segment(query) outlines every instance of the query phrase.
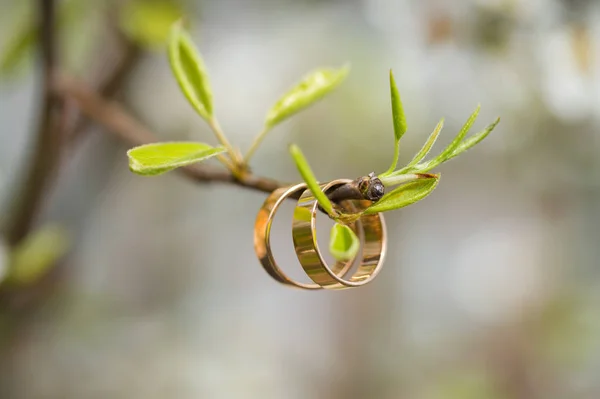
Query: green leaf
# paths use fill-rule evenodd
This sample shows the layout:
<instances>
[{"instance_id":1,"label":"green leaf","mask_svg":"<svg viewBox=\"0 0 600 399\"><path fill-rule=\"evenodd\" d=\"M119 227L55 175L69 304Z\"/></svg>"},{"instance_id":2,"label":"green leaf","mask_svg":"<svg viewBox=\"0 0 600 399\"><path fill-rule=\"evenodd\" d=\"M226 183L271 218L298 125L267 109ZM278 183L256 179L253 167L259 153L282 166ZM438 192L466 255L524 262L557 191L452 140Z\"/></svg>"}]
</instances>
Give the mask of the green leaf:
<instances>
[{"instance_id":1,"label":"green leaf","mask_svg":"<svg viewBox=\"0 0 600 399\"><path fill-rule=\"evenodd\" d=\"M293 143L290 147L290 153L296 164L298 170L304 180L321 207L331 216L338 214L334 211L333 206L329 199L321 189L307 161L298 146Z\"/></svg>"},{"instance_id":2,"label":"green leaf","mask_svg":"<svg viewBox=\"0 0 600 399\"><path fill-rule=\"evenodd\" d=\"M69 237L66 231L62 227L55 225L47 225L29 234L13 251L11 255L10 270L7 279L12 282L22 284L29 284L35 282L49 270L67 251L69 247Z\"/></svg>"},{"instance_id":3,"label":"green leaf","mask_svg":"<svg viewBox=\"0 0 600 399\"><path fill-rule=\"evenodd\" d=\"M398 209L412 204L424 198L434 190L439 181L439 176L434 177L436 178L418 180L400 186L388 193L376 203L366 209L365 214L373 214Z\"/></svg>"},{"instance_id":4,"label":"green leaf","mask_svg":"<svg viewBox=\"0 0 600 399\"><path fill-rule=\"evenodd\" d=\"M452 142L436 157L432 160L428 162L427 169L428 171L435 167L446 161L451 153L453 153L460 144L476 120L480 110L480 105L478 105L475 111L471 115L468 119Z\"/></svg>"},{"instance_id":5,"label":"green leaf","mask_svg":"<svg viewBox=\"0 0 600 399\"><path fill-rule=\"evenodd\" d=\"M407 125L402 103L400 97L394 78L392 70L390 70L390 86L393 122L395 136L394 147L394 154L392 162L388 170L382 175L389 175L393 173L397 165L399 157L399 143L401 138L405 133L407 129Z\"/></svg>"},{"instance_id":6,"label":"green leaf","mask_svg":"<svg viewBox=\"0 0 600 399\"><path fill-rule=\"evenodd\" d=\"M8 43L6 43L4 50L0 57L0 75L11 75L18 71L32 51L37 38L37 32L35 24L32 20L28 20L19 26L17 31L12 33L11 37Z\"/></svg>"},{"instance_id":7,"label":"green leaf","mask_svg":"<svg viewBox=\"0 0 600 399\"><path fill-rule=\"evenodd\" d=\"M194 45L191 39L182 26L180 21L172 26L168 47L169 59L172 70L178 82L181 89L188 100L201 117L208 121L212 118L213 113L212 92L204 63L200 54Z\"/></svg>"},{"instance_id":8,"label":"green leaf","mask_svg":"<svg viewBox=\"0 0 600 399\"><path fill-rule=\"evenodd\" d=\"M339 86L349 73L349 67L345 66L340 69L321 69L313 72L307 76L298 84L277 101L267 114L265 125L269 129L298 112L309 106L329 93L338 86Z\"/></svg>"},{"instance_id":9,"label":"green leaf","mask_svg":"<svg viewBox=\"0 0 600 399\"><path fill-rule=\"evenodd\" d=\"M174 23L182 17L182 11L177 1L169 0L133 0L125 3L120 10L120 24L124 32L135 42L144 47L152 49L157 48L161 48L167 44L170 30Z\"/></svg>"},{"instance_id":10,"label":"green leaf","mask_svg":"<svg viewBox=\"0 0 600 399\"><path fill-rule=\"evenodd\" d=\"M130 149L127 153L129 160L129 166L131 171L137 174L144 175L158 175L167 172L176 168L185 166L202 161L224 152L225 147L213 147L205 143L193 142L163 142L144 145Z\"/></svg>"},{"instance_id":11,"label":"green leaf","mask_svg":"<svg viewBox=\"0 0 600 399\"><path fill-rule=\"evenodd\" d=\"M466 139L448 156L446 160L449 160L457 156L471 148L480 142L488 136L494 129L500 121L500 118L497 118L494 122L489 125L483 130Z\"/></svg>"},{"instance_id":12,"label":"green leaf","mask_svg":"<svg viewBox=\"0 0 600 399\"><path fill-rule=\"evenodd\" d=\"M0 57L0 76L14 77L19 74L33 64L32 58L38 38L37 9L26 2L12 2L14 6L1 6L4 17L0 23L8 40L2 40L2 53ZM67 43L62 47L70 49L61 60L61 64L68 64L64 59L71 57L73 43L77 40L85 39L89 31L94 32L89 27L89 22L85 20L84 12L89 10L90 1L80 0L64 0L57 3L56 18L56 35ZM87 24L83 32L81 27L75 34L72 30L74 23L84 20ZM96 14L104 10L100 4L96 3L92 5ZM86 50L89 50L89 39L86 43ZM87 12L88 16L93 13Z\"/></svg>"},{"instance_id":13,"label":"green leaf","mask_svg":"<svg viewBox=\"0 0 600 399\"><path fill-rule=\"evenodd\" d=\"M414 157L404 169L408 170L419 162L428 154L435 143L444 125L444 119L442 118L436 126L432 133L430 135L425 143L418 153Z\"/></svg>"},{"instance_id":14,"label":"green leaf","mask_svg":"<svg viewBox=\"0 0 600 399\"><path fill-rule=\"evenodd\" d=\"M396 85L392 70L390 70L390 84L391 98L394 130L396 143L398 143L407 130L407 124L399 92Z\"/></svg>"},{"instance_id":15,"label":"green leaf","mask_svg":"<svg viewBox=\"0 0 600 399\"><path fill-rule=\"evenodd\" d=\"M345 225L337 223L331 228L329 248L330 252L335 259L341 261L347 261L353 259L356 255L360 247L360 241L352 229Z\"/></svg>"}]
</instances>

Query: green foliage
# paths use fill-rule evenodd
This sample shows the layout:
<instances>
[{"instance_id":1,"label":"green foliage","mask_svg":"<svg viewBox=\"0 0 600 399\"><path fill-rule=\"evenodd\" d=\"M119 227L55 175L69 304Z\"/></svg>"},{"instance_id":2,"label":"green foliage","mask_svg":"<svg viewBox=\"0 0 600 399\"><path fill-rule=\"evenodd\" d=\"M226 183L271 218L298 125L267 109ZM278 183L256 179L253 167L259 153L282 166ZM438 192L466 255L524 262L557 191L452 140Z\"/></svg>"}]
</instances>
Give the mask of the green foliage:
<instances>
[{"instance_id":1,"label":"green foliage","mask_svg":"<svg viewBox=\"0 0 600 399\"><path fill-rule=\"evenodd\" d=\"M21 31L16 34L8 44L6 49L0 59L0 74L5 75L9 75L15 73L31 51L32 48L35 43L36 36L36 32L33 26L25 26Z\"/></svg>"},{"instance_id":2,"label":"green foliage","mask_svg":"<svg viewBox=\"0 0 600 399\"><path fill-rule=\"evenodd\" d=\"M20 22L15 29L10 32L10 39L4 45L3 51L0 55L0 75L13 75L18 71L32 51L37 39L37 31L32 14L23 19L19 18Z\"/></svg>"},{"instance_id":3,"label":"green foliage","mask_svg":"<svg viewBox=\"0 0 600 399\"><path fill-rule=\"evenodd\" d=\"M380 200L366 209L365 214L374 214L380 212L384 212L401 208L412 204L428 196L435 188L439 181L439 176L435 176L435 177L417 180L400 186L384 195Z\"/></svg>"},{"instance_id":4,"label":"green foliage","mask_svg":"<svg viewBox=\"0 0 600 399\"><path fill-rule=\"evenodd\" d=\"M391 98L393 121L394 130L396 143L398 143L407 130L407 124L399 92L396 85L392 70L390 70L390 86Z\"/></svg>"},{"instance_id":5,"label":"green foliage","mask_svg":"<svg viewBox=\"0 0 600 399\"><path fill-rule=\"evenodd\" d=\"M38 29L36 13L37 6L30 2L15 3L13 9L8 6L2 7L2 11L7 13L14 28L9 28L8 40L2 43L3 51L0 55L0 77L13 77L24 70L34 50L38 40ZM61 41L61 47L67 50L62 63L64 68L70 67L73 58L81 58L75 51L80 40L90 33L89 18L96 12L104 7L104 3L92 3L86 0L64 0L57 3L57 16L56 21L57 39Z\"/></svg>"},{"instance_id":6,"label":"green foliage","mask_svg":"<svg viewBox=\"0 0 600 399\"><path fill-rule=\"evenodd\" d=\"M304 180L321 207L331 216L335 216L337 215L329 198L324 194L319 185L307 161L298 146L294 144L290 146L290 153L296 164L298 170Z\"/></svg>"},{"instance_id":7,"label":"green foliage","mask_svg":"<svg viewBox=\"0 0 600 399\"><path fill-rule=\"evenodd\" d=\"M55 225L47 225L29 234L12 252L11 257L9 273L6 279L11 283L22 284L30 284L35 282L42 276L47 273L52 266L67 252L70 244L70 240L68 234L62 227Z\"/></svg>"},{"instance_id":8,"label":"green foliage","mask_svg":"<svg viewBox=\"0 0 600 399\"><path fill-rule=\"evenodd\" d=\"M224 147L214 148L202 143L171 143L153 144L136 148L128 152L131 170L142 175L155 175L217 155L230 168L237 179L243 179L248 170L248 161L271 128L314 103L339 86L349 73L348 65L339 69L320 69L311 73L279 99L267 114L263 131L257 136L243 160L239 157L239 151L230 145L213 114L212 93L203 60L180 21L171 28L168 46L169 58L173 72L185 96L200 116L206 120ZM362 213L372 214L401 208L421 200L431 193L438 184L439 176L425 173L471 148L485 138L497 125L498 119L482 131L465 139L480 112L478 106L451 143L436 157L429 161L423 161L433 147L443 128L443 118L437 125L421 149L404 168L395 170L399 156L399 142L408 129L401 98L393 74L390 69L390 92L393 120L395 152L392 166L378 177L387 185L401 185L384 195L382 199L372 205ZM290 152L302 177L320 205L332 218L346 223L357 219L358 214L349 215L337 213L329 199L322 191L308 163L297 145L291 145ZM333 249L345 249L341 240ZM153 0L154 7L167 0ZM218 155L225 151L229 153L230 159ZM340 241L341 229L334 238ZM151 7L137 4L136 0L133 7ZM153 13L157 10L143 11L139 11Z\"/></svg>"},{"instance_id":9,"label":"green foliage","mask_svg":"<svg viewBox=\"0 0 600 399\"><path fill-rule=\"evenodd\" d=\"M250 159L261 143L266 135L274 126L295 114L303 110L319 100L332 91L341 84L349 73L350 67L347 65L339 69L319 69L305 76L303 80L283 95L269 111L266 118L264 129L257 135L245 156L244 160L247 164Z\"/></svg>"},{"instance_id":10,"label":"green foliage","mask_svg":"<svg viewBox=\"0 0 600 399\"><path fill-rule=\"evenodd\" d=\"M444 123L444 119L442 118L428 138L427 140L421 149L413 158L405 168L409 168L415 165L423 159L428 154L438 138L440 133L443 128Z\"/></svg>"},{"instance_id":11,"label":"green foliage","mask_svg":"<svg viewBox=\"0 0 600 399\"><path fill-rule=\"evenodd\" d=\"M390 70L389 78L390 80L390 89L392 110L394 134L395 139L394 148L394 156L393 161L389 169L386 173L392 173L396 167L399 156L399 142L402 137L407 131L407 124L399 92L396 85L392 70Z\"/></svg>"},{"instance_id":12,"label":"green foliage","mask_svg":"<svg viewBox=\"0 0 600 399\"><path fill-rule=\"evenodd\" d=\"M169 0L133 0L125 3L120 10L119 20L121 28L133 41L146 48L162 48L166 45L172 25L182 17L182 10L180 5L177 1Z\"/></svg>"},{"instance_id":13,"label":"green foliage","mask_svg":"<svg viewBox=\"0 0 600 399\"><path fill-rule=\"evenodd\" d=\"M332 228L330 234L329 251L336 260L345 261L353 259L356 255L360 247L360 241L353 230L349 226L337 223Z\"/></svg>"},{"instance_id":14,"label":"green foliage","mask_svg":"<svg viewBox=\"0 0 600 399\"><path fill-rule=\"evenodd\" d=\"M486 373L485 369L468 369L461 369L453 370L450 374L439 377L435 380L431 381L424 397L431 399L507 399L512 396L507 394L501 388L494 379L493 375Z\"/></svg>"},{"instance_id":15,"label":"green foliage","mask_svg":"<svg viewBox=\"0 0 600 399\"><path fill-rule=\"evenodd\" d=\"M200 54L194 45L189 35L183 28L181 21L174 24L171 30L169 39L168 48L169 60L173 73L177 80L181 89L188 100L201 117L210 122L213 117L213 111L212 92L204 63Z\"/></svg>"},{"instance_id":16,"label":"green foliage","mask_svg":"<svg viewBox=\"0 0 600 399\"><path fill-rule=\"evenodd\" d=\"M490 134L500 121L499 118L489 125L483 130L465 139L468 132L474 123L479 113L480 107L478 106L468 119L451 143L438 155L429 161L420 162L429 152L437 138L443 126L443 120L437 125L433 133L432 133L423 147L411 162L401 169L391 173L387 172L381 175L383 179L394 177L409 173L424 173L429 171L463 153L477 144Z\"/></svg>"},{"instance_id":17,"label":"green foliage","mask_svg":"<svg viewBox=\"0 0 600 399\"><path fill-rule=\"evenodd\" d=\"M205 160L217 155L225 151L225 147L213 147L205 143L191 142L163 142L139 146L129 150L128 153L130 170L137 174L149 176L162 174L179 167L185 166Z\"/></svg>"},{"instance_id":18,"label":"green foliage","mask_svg":"<svg viewBox=\"0 0 600 399\"><path fill-rule=\"evenodd\" d=\"M453 158L468 150L480 142L489 135L500 121L498 117L494 122L489 125L483 130L473 135L459 144L452 152L448 154L444 162Z\"/></svg>"},{"instance_id":19,"label":"green foliage","mask_svg":"<svg viewBox=\"0 0 600 399\"><path fill-rule=\"evenodd\" d=\"M455 151L458 147L474 123L478 115L480 110L480 106L478 105L475 111L471 115L461 129L457 135L449 145L435 158L429 162L427 171L435 167L448 160L449 155Z\"/></svg>"},{"instance_id":20,"label":"green foliage","mask_svg":"<svg viewBox=\"0 0 600 399\"><path fill-rule=\"evenodd\" d=\"M308 75L299 83L282 96L270 110L267 115L265 123L268 129L281 122L298 112L304 109L322 98L340 85L349 73L349 66L345 66L339 69L320 69L313 72Z\"/></svg>"}]
</instances>

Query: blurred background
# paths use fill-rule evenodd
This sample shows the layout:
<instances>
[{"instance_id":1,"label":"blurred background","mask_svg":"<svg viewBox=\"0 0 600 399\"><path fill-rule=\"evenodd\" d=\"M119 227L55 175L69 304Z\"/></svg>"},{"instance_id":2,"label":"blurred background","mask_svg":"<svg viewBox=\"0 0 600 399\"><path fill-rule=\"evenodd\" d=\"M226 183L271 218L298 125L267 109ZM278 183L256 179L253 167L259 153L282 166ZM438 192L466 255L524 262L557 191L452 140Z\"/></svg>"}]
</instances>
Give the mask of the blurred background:
<instances>
[{"instance_id":1,"label":"blurred background","mask_svg":"<svg viewBox=\"0 0 600 399\"><path fill-rule=\"evenodd\" d=\"M0 398L241 398L588 399L600 397L600 39L600 4L592 0L331 0L107 1L69 0L57 4L57 69L80 79L122 105L164 140L191 139L215 143L210 131L185 100L171 74L164 47L164 33L183 14L206 62L215 96L215 111L231 142L247 150L272 103L307 72L321 66L353 65L349 78L332 95L273 130L252 162L255 173L288 182L301 181L286 148L292 141L300 145L320 180L355 177L387 169L394 149L387 70L393 68L410 126L401 146L401 162L408 162L443 115L447 120L435 153L450 141L479 102L483 107L474 131L501 116L500 126L475 149L439 169L443 180L430 198L387 216L391 249L378 279L363 288L336 292L306 292L279 285L264 272L254 254L252 236L255 215L267 195L230 185L193 183L175 172L149 179L130 173L125 153L129 146L71 110L71 136L62 139L59 168L41 195L40 213L24 240L1 239L0 261L0 381ZM44 151L35 153L44 78L35 42L40 1L0 0L0 196L5 233L30 167ZM285 220L275 225L276 258L290 273L301 276L291 244L289 224Z\"/></svg>"}]
</instances>

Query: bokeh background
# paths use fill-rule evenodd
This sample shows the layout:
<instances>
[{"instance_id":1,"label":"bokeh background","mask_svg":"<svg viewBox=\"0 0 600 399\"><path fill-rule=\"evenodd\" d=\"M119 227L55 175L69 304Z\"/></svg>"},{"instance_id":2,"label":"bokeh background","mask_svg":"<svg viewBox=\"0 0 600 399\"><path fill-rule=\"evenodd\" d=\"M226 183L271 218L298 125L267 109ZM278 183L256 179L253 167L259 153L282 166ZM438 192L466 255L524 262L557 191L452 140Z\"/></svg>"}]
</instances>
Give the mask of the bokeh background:
<instances>
[{"instance_id":1,"label":"bokeh background","mask_svg":"<svg viewBox=\"0 0 600 399\"><path fill-rule=\"evenodd\" d=\"M37 226L57 225L69 232L69 251L61 260L22 282L4 282L0 292L0 398L233 398L590 399L600 397L600 4L592 0L233 0L168 2L146 8L136 2L72 0L59 5L69 10L60 31L60 69L91 84L129 56L130 71L111 95L164 140L193 139L215 143L210 131L188 105L171 74L161 36L168 19L184 15L210 72L217 114L230 140L247 149L274 101L308 71L323 66L353 65L349 79L332 95L273 130L254 158L254 172L289 182L301 180L286 149L291 142L299 143L320 181L385 171L394 152L387 70L393 67L410 127L402 142L401 162L410 160L443 115L447 122L436 151L451 139L479 102L482 107L476 131L501 115L500 126L476 148L441 168L442 181L430 198L388 216L390 250L383 270L374 282L359 289L336 292L305 292L278 285L263 271L254 254L252 238L254 218L266 195L229 185L193 183L174 172L153 179L136 176L127 169L127 145L91 122L64 151L59 174L46 194ZM30 162L40 98L40 62L23 34L32 25L39 1L1 0L0 5L0 53L14 52L3 64L0 86L0 192L3 220L10 217L10 206ZM293 273L298 273L285 220L275 227L278 260ZM0 252L0 271L10 267L8 244Z\"/></svg>"}]
</instances>

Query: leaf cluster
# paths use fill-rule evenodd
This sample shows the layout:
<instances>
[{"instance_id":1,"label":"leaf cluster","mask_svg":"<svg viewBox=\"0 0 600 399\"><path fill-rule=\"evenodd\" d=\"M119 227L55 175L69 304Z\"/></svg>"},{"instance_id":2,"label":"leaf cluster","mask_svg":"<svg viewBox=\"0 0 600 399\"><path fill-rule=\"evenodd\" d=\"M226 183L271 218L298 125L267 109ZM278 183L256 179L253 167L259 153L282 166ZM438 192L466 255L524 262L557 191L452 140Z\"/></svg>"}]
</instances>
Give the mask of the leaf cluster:
<instances>
[{"instance_id":1,"label":"leaf cluster","mask_svg":"<svg viewBox=\"0 0 600 399\"><path fill-rule=\"evenodd\" d=\"M277 125L317 102L340 85L349 74L349 65L338 69L324 68L313 71L279 98L267 113L262 131L257 136L244 156L239 149L232 146L221 129L215 115L212 90L204 61L181 22L176 22L171 29L168 44L168 54L172 71L184 95L192 107L211 127L219 144L215 146L198 142L176 142L154 143L134 148L128 151L130 170L141 175L157 175L215 157L225 165L239 180L243 177L252 156L269 132ZM481 131L471 136L467 136L479 113L479 106L472 114L450 144L432 159L425 160L440 134L443 127L443 118L436 126L423 146L407 165L397 169L400 141L408 129L407 121L398 89L392 72L390 71L390 89L394 134L394 157L389 169L378 176L387 188L393 188L379 200L360 213L346 214L328 198L322 190L309 164L299 147L292 143L289 150L300 174L323 210L336 222L331 232L330 251L337 259L346 260L354 257L360 245L355 233L348 225L364 214L373 214L399 209L419 201L429 195L436 188L440 175L427 173L438 166L456 157L482 141L497 126L498 119Z\"/></svg>"}]
</instances>

